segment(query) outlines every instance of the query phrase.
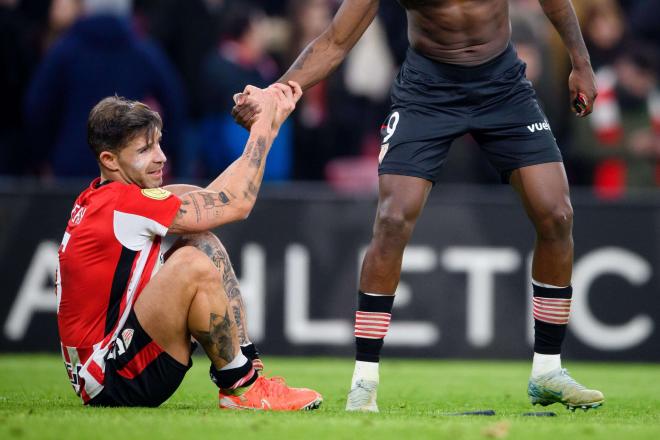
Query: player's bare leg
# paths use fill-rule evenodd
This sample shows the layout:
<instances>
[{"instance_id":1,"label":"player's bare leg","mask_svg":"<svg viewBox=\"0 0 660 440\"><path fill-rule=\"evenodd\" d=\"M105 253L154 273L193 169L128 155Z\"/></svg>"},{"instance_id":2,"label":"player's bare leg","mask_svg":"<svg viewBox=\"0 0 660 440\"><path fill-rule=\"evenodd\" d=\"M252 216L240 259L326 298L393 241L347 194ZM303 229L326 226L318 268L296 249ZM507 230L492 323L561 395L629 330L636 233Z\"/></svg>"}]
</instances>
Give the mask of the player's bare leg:
<instances>
[{"instance_id":1,"label":"player's bare leg","mask_svg":"<svg viewBox=\"0 0 660 440\"><path fill-rule=\"evenodd\" d=\"M172 357L183 364L187 364L190 356L190 335L199 341L211 361L210 376L220 389L221 407L229 407L223 404L223 398L232 403L233 407L257 409L291 410L304 409L318 406L322 398L315 391L289 388L285 384L260 377L248 359L241 353L237 328L232 315L228 297L225 291L221 272L204 253L192 246L183 246L173 251L163 266L143 290L135 305L135 312L144 330ZM242 405L234 405L233 399L238 399Z\"/></svg>"},{"instance_id":2,"label":"player's bare leg","mask_svg":"<svg viewBox=\"0 0 660 440\"><path fill-rule=\"evenodd\" d=\"M573 257L573 240L572 236L573 212L570 201L568 184L562 162L554 162L521 168L513 172L510 182L519 194L526 211L536 230L536 240L532 268L535 337L533 365L528 391L532 403L545 405L560 402L573 409L577 407L587 408L600 406L605 398L599 391L589 390L573 380L561 366L560 352L569 317L572 294L571 280Z\"/></svg>"},{"instance_id":3,"label":"player's bare leg","mask_svg":"<svg viewBox=\"0 0 660 440\"><path fill-rule=\"evenodd\" d=\"M408 242L431 188L431 182L415 177L392 175L382 175L379 180L379 201L372 239L365 256L362 267L360 282L359 302L355 325L356 347L356 362L346 407L347 411L361 411L378 412L376 401L379 380L378 365L380 352L389 324L394 296L399 280L404 249Z\"/></svg>"},{"instance_id":4,"label":"player's bare leg","mask_svg":"<svg viewBox=\"0 0 660 440\"><path fill-rule=\"evenodd\" d=\"M183 364L187 364L190 354L190 335L196 338L201 344L215 368L220 370L232 361L240 352L237 329L230 311L228 299L223 289L221 276L206 255L193 247L187 246L178 249L171 254L163 266L147 285L135 304L135 312L145 331L170 355Z\"/></svg>"},{"instance_id":5,"label":"player's bare leg","mask_svg":"<svg viewBox=\"0 0 660 440\"><path fill-rule=\"evenodd\" d=\"M176 250L184 246L191 246L203 251L221 273L225 292L229 300L229 308L236 324L239 342L243 353L252 363L256 370L263 371L263 365L256 347L249 338L247 318L245 307L239 284L226 250L217 236L210 232L183 235L175 242L167 253L166 258Z\"/></svg>"}]
</instances>

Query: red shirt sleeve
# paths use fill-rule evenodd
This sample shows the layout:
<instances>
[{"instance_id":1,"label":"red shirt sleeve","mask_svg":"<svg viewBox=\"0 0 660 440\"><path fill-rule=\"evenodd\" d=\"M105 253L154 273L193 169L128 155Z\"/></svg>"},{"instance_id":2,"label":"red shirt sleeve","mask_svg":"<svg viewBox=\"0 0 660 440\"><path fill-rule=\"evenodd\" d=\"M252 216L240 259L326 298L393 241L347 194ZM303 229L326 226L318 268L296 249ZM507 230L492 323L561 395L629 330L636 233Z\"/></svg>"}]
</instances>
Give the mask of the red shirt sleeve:
<instances>
[{"instance_id":1,"label":"red shirt sleeve","mask_svg":"<svg viewBox=\"0 0 660 440\"><path fill-rule=\"evenodd\" d=\"M144 189L140 188L136 185L125 185L123 194L119 197L115 209L126 214L141 216L154 221L159 224L163 228L157 228L152 232L158 235L164 236L175 217L182 201L175 195L161 188L154 188Z\"/></svg>"}]
</instances>

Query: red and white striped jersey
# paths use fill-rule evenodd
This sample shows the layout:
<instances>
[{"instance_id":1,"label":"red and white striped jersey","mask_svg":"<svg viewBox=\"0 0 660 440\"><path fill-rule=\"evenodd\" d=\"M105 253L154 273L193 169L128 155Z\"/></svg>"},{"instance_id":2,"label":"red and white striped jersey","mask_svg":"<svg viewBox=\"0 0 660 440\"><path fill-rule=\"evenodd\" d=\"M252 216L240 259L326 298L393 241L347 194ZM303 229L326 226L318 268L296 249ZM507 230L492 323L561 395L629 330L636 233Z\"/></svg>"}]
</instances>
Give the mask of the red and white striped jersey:
<instances>
[{"instance_id":1,"label":"red and white striped jersey","mask_svg":"<svg viewBox=\"0 0 660 440\"><path fill-rule=\"evenodd\" d=\"M73 387L85 403L100 393L104 384L105 360L141 291L162 263L161 242L174 218L181 203L180 199L163 189L142 189L136 185L116 182L102 183L98 177L76 200L58 253L59 259L56 281L58 327L63 358Z\"/></svg>"}]
</instances>

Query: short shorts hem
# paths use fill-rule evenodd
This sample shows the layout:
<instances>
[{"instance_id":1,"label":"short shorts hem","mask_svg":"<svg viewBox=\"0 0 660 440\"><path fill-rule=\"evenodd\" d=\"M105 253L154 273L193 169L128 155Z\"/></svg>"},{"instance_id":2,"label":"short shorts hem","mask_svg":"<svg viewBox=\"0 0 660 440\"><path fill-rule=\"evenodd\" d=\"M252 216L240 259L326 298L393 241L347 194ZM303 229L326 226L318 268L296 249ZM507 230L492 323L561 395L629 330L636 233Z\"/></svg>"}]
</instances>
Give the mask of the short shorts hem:
<instances>
[{"instance_id":1,"label":"short shorts hem","mask_svg":"<svg viewBox=\"0 0 660 440\"><path fill-rule=\"evenodd\" d=\"M186 366L161 348L143 328L136 315L132 309L127 320L117 339L121 344L116 343L111 350L112 357L106 358L105 368L104 387L101 392L86 404L87 406L128 407L156 407L160 405L172 396L181 383L186 373L193 364L190 357ZM123 351L118 353L118 347L123 347Z\"/></svg>"},{"instance_id":2,"label":"short shorts hem","mask_svg":"<svg viewBox=\"0 0 660 440\"><path fill-rule=\"evenodd\" d=\"M408 170L400 169L383 168L378 170L378 175L400 175L420 178L429 181L435 185L436 181L430 174L419 171L407 169Z\"/></svg>"},{"instance_id":3,"label":"short shorts hem","mask_svg":"<svg viewBox=\"0 0 660 440\"><path fill-rule=\"evenodd\" d=\"M514 171L525 167L547 163L563 163L563 160L560 158L546 158L542 159L538 159L527 161L523 161L518 164L514 167L506 170L500 171L500 175L502 183L506 184L510 183L510 179L511 175Z\"/></svg>"}]
</instances>

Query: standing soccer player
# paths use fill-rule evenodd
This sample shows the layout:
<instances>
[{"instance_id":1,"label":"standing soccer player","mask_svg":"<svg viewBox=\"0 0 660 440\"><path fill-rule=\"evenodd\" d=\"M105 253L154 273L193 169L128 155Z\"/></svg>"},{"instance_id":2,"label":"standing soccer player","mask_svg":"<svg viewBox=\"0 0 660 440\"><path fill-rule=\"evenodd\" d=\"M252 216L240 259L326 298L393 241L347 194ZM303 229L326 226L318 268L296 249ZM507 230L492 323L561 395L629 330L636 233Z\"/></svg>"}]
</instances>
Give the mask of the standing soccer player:
<instances>
[{"instance_id":1,"label":"standing soccer player","mask_svg":"<svg viewBox=\"0 0 660 440\"><path fill-rule=\"evenodd\" d=\"M238 99L255 101L263 110L253 125L243 154L204 190L185 185L160 188L166 159L160 145L162 123L158 114L142 103L117 97L106 98L94 107L88 118L88 141L99 163L100 175L76 200L59 251L59 265L57 273L57 314L62 353L73 387L85 404L96 406L158 406L173 394L191 365L191 335L201 345L211 361L210 377L219 388L220 408L271 410L298 410L316 408L322 401L321 395L313 390L290 388L280 379L268 379L258 373L260 362L248 338L240 290L228 256L221 243L209 230L247 217L255 202L262 179L267 155L280 127L303 93L296 83L293 87L278 85L265 90L250 88ZM162 238L168 234L182 235L164 259L160 251Z\"/></svg>"},{"instance_id":2,"label":"standing soccer player","mask_svg":"<svg viewBox=\"0 0 660 440\"><path fill-rule=\"evenodd\" d=\"M534 357L528 392L532 403L545 405L557 402L573 407L598 407L605 399L599 391L586 389L571 378L561 366L560 353L568 321L572 295L571 280L573 255L572 218L569 190L561 155L546 117L538 105L535 93L525 75L525 65L518 57L510 41L511 33L507 0L398 0L407 11L409 46L406 59L392 87L390 113L383 124L379 172L379 201L372 239L363 261L355 322L356 362L346 410L377 411L377 397L379 355L389 326L394 295L399 281L403 253L432 186L436 182L453 140L467 133L471 134L505 181L515 188L537 233L532 269L535 330ZM379 0L344 0L329 27L304 50L279 82L298 81L304 90L325 78L339 65L373 20L378 10ZM574 66L569 77L570 100L578 116L583 117L590 113L597 94L588 53L570 0L540 0L543 10L561 36ZM247 126L255 111L250 105L238 105L233 111L235 119Z\"/></svg>"}]
</instances>

